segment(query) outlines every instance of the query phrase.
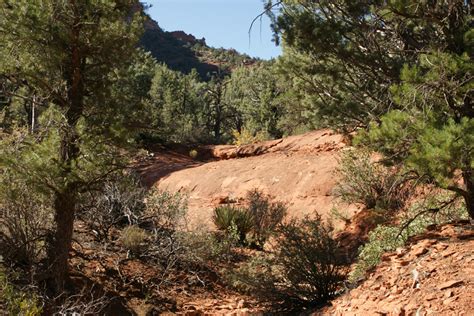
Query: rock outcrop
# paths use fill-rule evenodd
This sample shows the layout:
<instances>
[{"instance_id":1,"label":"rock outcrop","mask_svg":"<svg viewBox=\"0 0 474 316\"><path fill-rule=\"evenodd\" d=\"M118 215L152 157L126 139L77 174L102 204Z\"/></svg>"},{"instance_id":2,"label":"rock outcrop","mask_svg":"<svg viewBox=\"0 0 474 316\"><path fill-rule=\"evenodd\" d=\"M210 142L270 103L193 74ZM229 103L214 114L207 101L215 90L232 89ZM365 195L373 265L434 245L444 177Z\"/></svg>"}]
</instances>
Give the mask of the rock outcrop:
<instances>
[{"instance_id":1,"label":"rock outcrop","mask_svg":"<svg viewBox=\"0 0 474 316\"><path fill-rule=\"evenodd\" d=\"M290 216L299 217L316 212L327 217L337 200L332 193L337 181L335 173L340 153L346 146L342 136L329 130L319 130L302 135L243 146L213 146L205 148L198 148L198 155L210 155L214 161L200 162L184 154L157 153L147 168L142 168L142 174L148 183L152 183L162 190L179 191L189 194L189 211L191 223L198 224L209 223L213 208L222 203L241 202L249 190L258 189L288 204ZM352 205L341 205L341 210L350 217L359 207Z\"/></svg>"}]
</instances>

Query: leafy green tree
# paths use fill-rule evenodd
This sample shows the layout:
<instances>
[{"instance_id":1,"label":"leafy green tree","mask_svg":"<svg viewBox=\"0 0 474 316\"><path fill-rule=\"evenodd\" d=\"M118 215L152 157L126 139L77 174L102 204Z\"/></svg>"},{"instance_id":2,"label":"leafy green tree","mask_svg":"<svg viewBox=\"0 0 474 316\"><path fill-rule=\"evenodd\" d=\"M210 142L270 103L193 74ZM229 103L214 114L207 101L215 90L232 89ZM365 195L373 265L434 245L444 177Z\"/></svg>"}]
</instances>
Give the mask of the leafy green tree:
<instances>
[{"instance_id":1,"label":"leafy green tree","mask_svg":"<svg viewBox=\"0 0 474 316\"><path fill-rule=\"evenodd\" d=\"M429 50L449 50L461 55L465 50L463 35L469 27L470 2L460 0L438 1L409 1L393 0L389 1L309 0L267 1L266 8L274 20L273 24L277 42L283 42L286 54L293 54L293 50L305 55L305 59L291 64L287 71L295 70L305 74L310 88L309 92L318 98L314 100L319 111L326 116L334 116L346 125L363 126L397 106L391 99L390 87L400 82L400 73L404 64L416 62L420 53ZM279 13L272 15L271 6L279 7Z\"/></svg>"},{"instance_id":2,"label":"leafy green tree","mask_svg":"<svg viewBox=\"0 0 474 316\"><path fill-rule=\"evenodd\" d=\"M331 99L330 95L335 95L337 90L336 86L329 77L321 74L314 65L318 62L311 54L301 52L293 48L285 46L283 55L275 62L275 71L280 78L283 94L279 97L283 108L283 113L282 118L279 123L280 127L287 134L293 134L319 128L328 127L336 128L342 130L349 130L363 122L361 118L350 110L346 110L351 108L350 101L341 101L347 96L341 93L337 99ZM329 81L324 83L325 88L321 86L325 79Z\"/></svg>"},{"instance_id":3,"label":"leafy green tree","mask_svg":"<svg viewBox=\"0 0 474 316\"><path fill-rule=\"evenodd\" d=\"M142 29L139 13L131 14L139 1L131 0L99 1L71 0L67 1L53 0L38 1L20 0L2 0L0 4L0 75L28 87L43 99L45 108L40 119L41 130L34 136L16 138L12 144L24 144L2 148L2 167L10 174L15 173L33 188L51 197L54 211L54 230L47 240L48 245L49 289L55 293L62 292L68 279L68 259L72 241L73 226L79 192L93 188L108 174L120 167L120 155L114 144L128 144L132 139L122 124L139 112L134 103L137 99L122 95L119 89L127 79L133 63L138 61L136 45Z\"/></svg>"},{"instance_id":4,"label":"leafy green tree","mask_svg":"<svg viewBox=\"0 0 474 316\"><path fill-rule=\"evenodd\" d=\"M312 93L318 96L318 110L336 115L346 124L365 127L371 122L368 131L359 136L359 142L367 144L387 155L387 159L395 163L403 163L425 180L455 192L464 199L470 216L474 219L474 191L473 130L474 120L472 74L472 60L474 31L472 27L471 1L456 0L440 1L418 1L396 0L387 1L311 0L284 0L277 3L268 2L266 8L270 13L273 6L280 6L279 14L273 15L276 38L296 51L310 57L312 68L304 71L313 75Z\"/></svg>"},{"instance_id":5,"label":"leafy green tree","mask_svg":"<svg viewBox=\"0 0 474 316\"><path fill-rule=\"evenodd\" d=\"M260 63L249 67L243 66L238 68L233 71L226 91L225 98L226 102L231 109L232 120L237 131L240 133L244 127L254 135L260 132L263 132L273 138L278 138L282 136L282 132L279 127L279 122L282 115L282 109L279 98L282 93L279 77L275 73L271 63Z\"/></svg>"},{"instance_id":6,"label":"leafy green tree","mask_svg":"<svg viewBox=\"0 0 474 316\"><path fill-rule=\"evenodd\" d=\"M179 72L171 70L166 65L157 65L149 94L151 104L153 135L157 136L165 141L180 142L189 142L206 141L210 136L205 124L207 119L204 115L206 99L206 84L200 81L198 74L195 70L189 74L185 75Z\"/></svg>"},{"instance_id":7,"label":"leafy green tree","mask_svg":"<svg viewBox=\"0 0 474 316\"><path fill-rule=\"evenodd\" d=\"M208 128L213 132L214 142L221 143L224 133L224 129L229 118L229 105L226 101L225 96L227 92L227 87L230 81L226 76L213 76L210 82L206 86L206 95L207 99L206 114L208 118L207 123Z\"/></svg>"},{"instance_id":8,"label":"leafy green tree","mask_svg":"<svg viewBox=\"0 0 474 316\"><path fill-rule=\"evenodd\" d=\"M453 191L464 199L470 217L474 219L474 109L471 101L474 93L473 73L474 66L470 58L466 53L461 55L436 52L428 54L422 54L417 64L405 67L402 72L402 83L392 87L395 102L404 106L404 110L392 110L382 117L380 124L372 124L367 132L360 134L356 140L384 153L393 162L404 162L408 168L427 181L445 189Z\"/></svg>"}]
</instances>

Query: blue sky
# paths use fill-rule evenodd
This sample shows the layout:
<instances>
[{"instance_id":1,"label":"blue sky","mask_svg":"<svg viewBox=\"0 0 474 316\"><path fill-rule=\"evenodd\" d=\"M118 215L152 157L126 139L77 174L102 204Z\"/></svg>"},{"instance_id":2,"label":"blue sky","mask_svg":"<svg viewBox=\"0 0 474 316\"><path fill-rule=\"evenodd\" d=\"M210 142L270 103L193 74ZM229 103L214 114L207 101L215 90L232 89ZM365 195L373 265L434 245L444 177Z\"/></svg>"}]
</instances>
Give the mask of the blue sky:
<instances>
[{"instance_id":1,"label":"blue sky","mask_svg":"<svg viewBox=\"0 0 474 316\"><path fill-rule=\"evenodd\" d=\"M151 16L164 30L169 31L181 30L192 34L198 38L205 38L208 45L216 47L233 48L254 57L268 59L278 56L281 52L281 48L276 46L271 40L272 34L268 17L263 17L261 24L258 20L254 25L249 42L248 30L252 21L263 9L262 0L149 0L144 2L153 6L147 11Z\"/></svg>"}]
</instances>

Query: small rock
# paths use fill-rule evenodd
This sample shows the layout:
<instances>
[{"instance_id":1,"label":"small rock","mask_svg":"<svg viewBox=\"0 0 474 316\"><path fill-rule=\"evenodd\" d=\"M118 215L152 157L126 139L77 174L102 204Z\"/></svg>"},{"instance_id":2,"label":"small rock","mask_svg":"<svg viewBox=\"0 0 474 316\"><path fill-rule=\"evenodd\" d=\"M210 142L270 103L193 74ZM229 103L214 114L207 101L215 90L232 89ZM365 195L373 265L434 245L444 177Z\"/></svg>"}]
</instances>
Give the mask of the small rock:
<instances>
[{"instance_id":1,"label":"small rock","mask_svg":"<svg viewBox=\"0 0 474 316\"><path fill-rule=\"evenodd\" d=\"M399 258L403 256L406 252L407 251L403 248L397 248L396 251L397 257L399 257Z\"/></svg>"},{"instance_id":2,"label":"small rock","mask_svg":"<svg viewBox=\"0 0 474 316\"><path fill-rule=\"evenodd\" d=\"M445 249L449 246L447 244L443 243L439 243L435 245L434 248L440 251Z\"/></svg>"},{"instance_id":3,"label":"small rock","mask_svg":"<svg viewBox=\"0 0 474 316\"><path fill-rule=\"evenodd\" d=\"M437 298L436 294L433 293L428 295L427 294L426 299L428 301L433 300Z\"/></svg>"},{"instance_id":4,"label":"small rock","mask_svg":"<svg viewBox=\"0 0 474 316\"><path fill-rule=\"evenodd\" d=\"M392 290L392 294L393 294L397 295L402 293L403 291L403 289L402 288L398 288L396 285Z\"/></svg>"},{"instance_id":5,"label":"small rock","mask_svg":"<svg viewBox=\"0 0 474 316\"><path fill-rule=\"evenodd\" d=\"M418 308L418 305L414 303L410 303L408 304L407 304L405 308L407 309L405 310L409 312L415 310Z\"/></svg>"},{"instance_id":6,"label":"small rock","mask_svg":"<svg viewBox=\"0 0 474 316\"><path fill-rule=\"evenodd\" d=\"M447 306L453 303L457 298L458 297L453 297L443 300L443 305L446 305Z\"/></svg>"},{"instance_id":7,"label":"small rock","mask_svg":"<svg viewBox=\"0 0 474 316\"><path fill-rule=\"evenodd\" d=\"M394 276L395 277L391 277L388 281L388 284L390 287L394 285L395 284L397 284L398 277Z\"/></svg>"},{"instance_id":8,"label":"small rock","mask_svg":"<svg viewBox=\"0 0 474 316\"><path fill-rule=\"evenodd\" d=\"M242 299L238 301L237 304L237 308L240 309L247 307L247 305L245 301L245 300Z\"/></svg>"},{"instance_id":9,"label":"small rock","mask_svg":"<svg viewBox=\"0 0 474 316\"><path fill-rule=\"evenodd\" d=\"M445 298L449 298L453 296L453 291L451 290L447 290L444 295Z\"/></svg>"},{"instance_id":10,"label":"small rock","mask_svg":"<svg viewBox=\"0 0 474 316\"><path fill-rule=\"evenodd\" d=\"M250 314L250 310L248 308L244 308L244 309L239 310L237 314L237 315L241 316L245 316Z\"/></svg>"},{"instance_id":11,"label":"small rock","mask_svg":"<svg viewBox=\"0 0 474 316\"><path fill-rule=\"evenodd\" d=\"M358 306L363 304L364 302L364 300L358 299L353 299L351 302L351 306Z\"/></svg>"},{"instance_id":12,"label":"small rock","mask_svg":"<svg viewBox=\"0 0 474 316\"><path fill-rule=\"evenodd\" d=\"M388 252L390 253L384 253L381 257L381 261L383 262L390 261L392 256L392 253Z\"/></svg>"},{"instance_id":13,"label":"small rock","mask_svg":"<svg viewBox=\"0 0 474 316\"><path fill-rule=\"evenodd\" d=\"M462 280L453 280L445 282L438 286L438 289L441 290L447 289L453 287L463 284L465 282Z\"/></svg>"},{"instance_id":14,"label":"small rock","mask_svg":"<svg viewBox=\"0 0 474 316\"><path fill-rule=\"evenodd\" d=\"M410 264L410 261L408 260L400 260L396 261L397 264L401 266L406 266Z\"/></svg>"},{"instance_id":15,"label":"small rock","mask_svg":"<svg viewBox=\"0 0 474 316\"><path fill-rule=\"evenodd\" d=\"M418 288L419 286L419 272L415 269L413 269L412 272L413 279L412 288Z\"/></svg>"},{"instance_id":16,"label":"small rock","mask_svg":"<svg viewBox=\"0 0 474 316\"><path fill-rule=\"evenodd\" d=\"M456 253L455 251L451 250L448 249L448 250L441 252L441 256L445 258L450 256Z\"/></svg>"},{"instance_id":17,"label":"small rock","mask_svg":"<svg viewBox=\"0 0 474 316\"><path fill-rule=\"evenodd\" d=\"M194 311L198 309L194 306L190 305L189 306L185 306L185 309L188 311Z\"/></svg>"},{"instance_id":18,"label":"small rock","mask_svg":"<svg viewBox=\"0 0 474 316\"><path fill-rule=\"evenodd\" d=\"M399 316L405 316L406 314L405 309L402 307L395 307L393 313L394 315Z\"/></svg>"},{"instance_id":19,"label":"small rock","mask_svg":"<svg viewBox=\"0 0 474 316\"><path fill-rule=\"evenodd\" d=\"M444 236L455 236L456 234L456 232L453 226L449 225L442 227L441 234Z\"/></svg>"},{"instance_id":20,"label":"small rock","mask_svg":"<svg viewBox=\"0 0 474 316\"><path fill-rule=\"evenodd\" d=\"M417 257L422 255L428 252L428 249L424 247L421 246L416 248L415 249L412 253L413 255Z\"/></svg>"},{"instance_id":21,"label":"small rock","mask_svg":"<svg viewBox=\"0 0 474 316\"><path fill-rule=\"evenodd\" d=\"M463 233L460 234L456 237L461 240L470 239L474 238L474 233L472 230L471 232Z\"/></svg>"}]
</instances>

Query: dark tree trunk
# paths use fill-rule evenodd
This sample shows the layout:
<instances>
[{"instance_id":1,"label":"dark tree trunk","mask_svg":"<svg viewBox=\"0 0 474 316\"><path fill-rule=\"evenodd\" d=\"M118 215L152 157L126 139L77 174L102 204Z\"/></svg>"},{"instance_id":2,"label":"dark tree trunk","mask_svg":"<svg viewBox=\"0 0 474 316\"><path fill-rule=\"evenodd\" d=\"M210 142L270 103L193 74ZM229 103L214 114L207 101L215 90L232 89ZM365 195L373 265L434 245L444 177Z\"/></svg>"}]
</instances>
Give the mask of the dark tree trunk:
<instances>
[{"instance_id":1,"label":"dark tree trunk","mask_svg":"<svg viewBox=\"0 0 474 316\"><path fill-rule=\"evenodd\" d=\"M221 105L222 99L222 90L221 83L219 83L216 89L215 96L215 116L214 133L215 141L220 144L221 135L222 115L222 103Z\"/></svg>"},{"instance_id":2,"label":"dark tree trunk","mask_svg":"<svg viewBox=\"0 0 474 316\"><path fill-rule=\"evenodd\" d=\"M63 293L68 280L68 261L71 248L76 205L78 184L73 181L68 181L63 189L55 194L54 202L55 218L54 216L55 228L54 233L48 245L48 256L50 275L48 282L48 287L51 292L56 295ZM60 159L62 164L64 178L69 180L72 170L72 163L79 157L79 149L77 145L78 137L73 126L77 120L67 122L71 124L66 130L62 130L61 133Z\"/></svg>"},{"instance_id":3,"label":"dark tree trunk","mask_svg":"<svg viewBox=\"0 0 474 316\"><path fill-rule=\"evenodd\" d=\"M69 253L72 242L73 228L76 197L73 188L68 188L63 192L56 194L54 203L55 211L55 230L53 238L50 242L48 253L50 268L51 273L48 286L52 293L58 294L63 292L68 281L68 263Z\"/></svg>"},{"instance_id":4,"label":"dark tree trunk","mask_svg":"<svg viewBox=\"0 0 474 316\"><path fill-rule=\"evenodd\" d=\"M463 174L463 178L465 185L466 189L466 193L464 196L467 211L470 217L470 218L474 220L474 172L470 167L469 170L464 171Z\"/></svg>"},{"instance_id":5,"label":"dark tree trunk","mask_svg":"<svg viewBox=\"0 0 474 316\"><path fill-rule=\"evenodd\" d=\"M216 114L214 128L214 136L217 143L220 143L221 133L221 123L222 117L221 119L222 114L221 111L221 107L220 103L218 103L216 105ZM220 102L220 100L218 101Z\"/></svg>"}]
</instances>

